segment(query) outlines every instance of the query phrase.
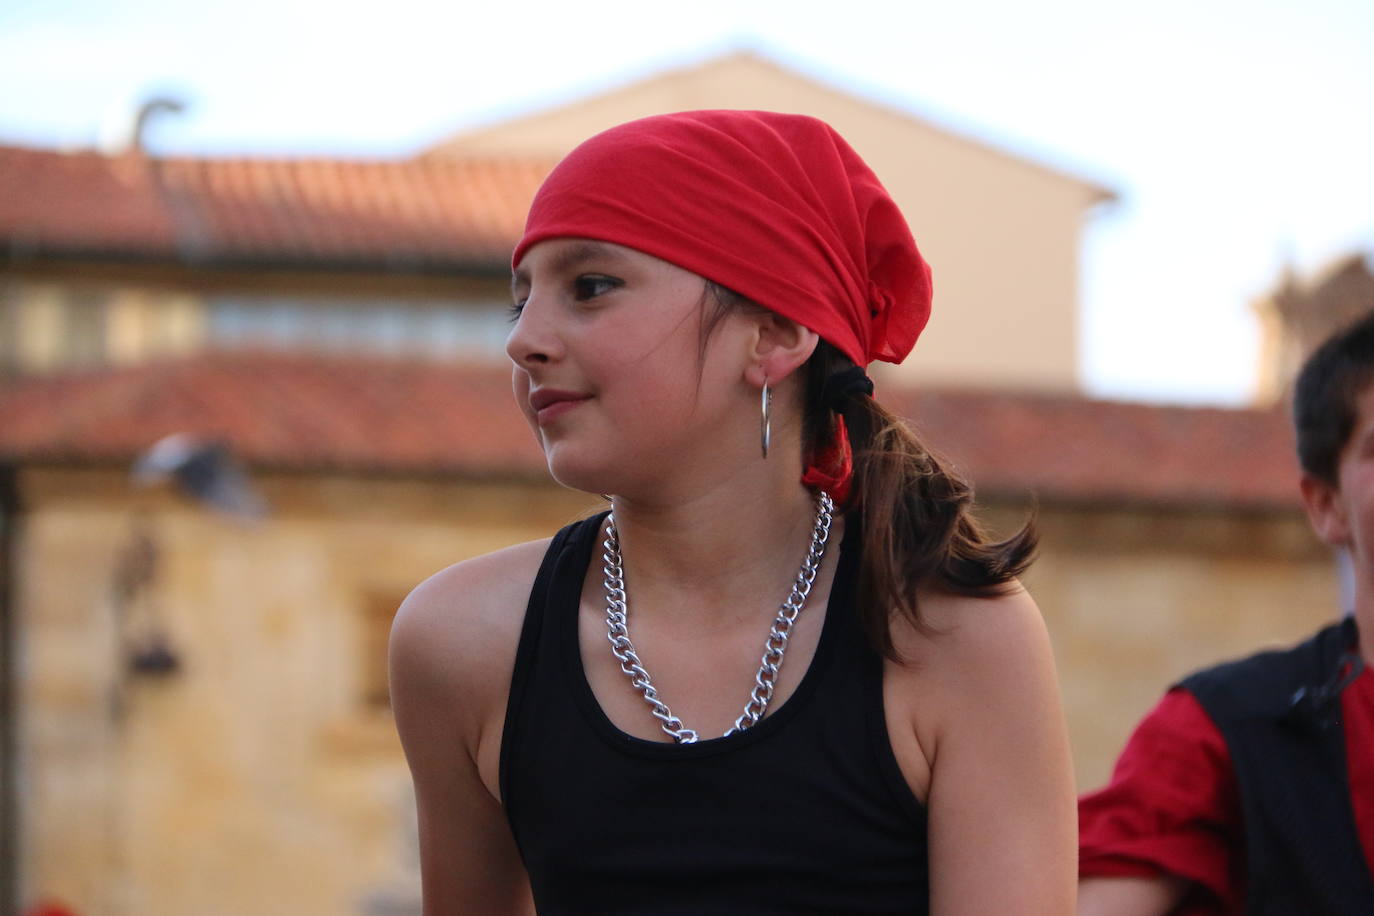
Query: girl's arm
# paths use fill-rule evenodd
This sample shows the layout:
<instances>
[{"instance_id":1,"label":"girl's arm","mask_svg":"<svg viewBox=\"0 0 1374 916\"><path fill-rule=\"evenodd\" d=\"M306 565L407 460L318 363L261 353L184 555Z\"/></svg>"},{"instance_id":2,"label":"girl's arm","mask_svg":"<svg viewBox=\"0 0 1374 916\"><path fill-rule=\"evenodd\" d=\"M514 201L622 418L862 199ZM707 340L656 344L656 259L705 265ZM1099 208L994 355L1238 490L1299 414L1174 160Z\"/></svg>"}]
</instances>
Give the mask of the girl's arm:
<instances>
[{"instance_id":1,"label":"girl's arm","mask_svg":"<svg viewBox=\"0 0 1374 916\"><path fill-rule=\"evenodd\" d=\"M418 819L424 916L533 913L527 877L496 793L501 728L525 601L540 551L523 546L451 567L422 584L404 601L393 626L390 645L391 696L397 727L414 782Z\"/></svg>"},{"instance_id":2,"label":"girl's arm","mask_svg":"<svg viewBox=\"0 0 1374 916\"><path fill-rule=\"evenodd\" d=\"M929 749L930 784L928 797L932 914L1012 914L1068 916L1074 912L1077 873L1076 802L1071 760L1050 645L1041 616L1030 596L1018 587L1012 594L989 599L944 595L923 599L923 610L942 633L926 639L914 670L928 696L918 703L923 712L921 746Z\"/></svg>"}]
</instances>

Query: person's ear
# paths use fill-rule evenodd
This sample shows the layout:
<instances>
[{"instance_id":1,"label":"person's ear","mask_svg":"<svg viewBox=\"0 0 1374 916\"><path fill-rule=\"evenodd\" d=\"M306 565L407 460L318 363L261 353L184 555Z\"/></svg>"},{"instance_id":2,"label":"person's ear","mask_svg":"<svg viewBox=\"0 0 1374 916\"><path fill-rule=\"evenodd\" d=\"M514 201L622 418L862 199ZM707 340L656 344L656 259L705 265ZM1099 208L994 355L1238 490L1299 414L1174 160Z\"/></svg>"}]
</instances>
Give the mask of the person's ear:
<instances>
[{"instance_id":1,"label":"person's ear","mask_svg":"<svg viewBox=\"0 0 1374 916\"><path fill-rule=\"evenodd\" d=\"M772 312L763 312L753 318L756 330L751 339L748 367L746 373L749 383L761 388L766 380L772 386L787 377L809 359L819 343L819 337L815 332L795 321Z\"/></svg>"},{"instance_id":2,"label":"person's ear","mask_svg":"<svg viewBox=\"0 0 1374 916\"><path fill-rule=\"evenodd\" d=\"M1339 496L1339 486L1313 475L1304 473L1300 482L1301 495L1311 526L1320 539L1333 546L1348 546L1350 542L1350 528L1345 507Z\"/></svg>"}]
</instances>

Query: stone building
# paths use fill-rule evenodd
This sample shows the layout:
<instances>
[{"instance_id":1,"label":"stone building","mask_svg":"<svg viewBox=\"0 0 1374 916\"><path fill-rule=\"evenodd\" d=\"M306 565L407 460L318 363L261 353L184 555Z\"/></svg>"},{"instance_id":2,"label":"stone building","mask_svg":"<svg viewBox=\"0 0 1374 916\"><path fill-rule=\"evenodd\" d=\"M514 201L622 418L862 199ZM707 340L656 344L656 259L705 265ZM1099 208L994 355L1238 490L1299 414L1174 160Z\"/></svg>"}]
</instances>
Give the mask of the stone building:
<instances>
[{"instance_id":1,"label":"stone building","mask_svg":"<svg viewBox=\"0 0 1374 916\"><path fill-rule=\"evenodd\" d=\"M1374 309L1374 273L1371 269L1369 255L1354 253L1335 260L1311 276L1301 277L1290 269L1284 272L1275 289L1255 303L1255 310L1261 321L1262 335L1258 394L1261 401L1271 402L1282 398L1303 360L1328 336Z\"/></svg>"}]
</instances>

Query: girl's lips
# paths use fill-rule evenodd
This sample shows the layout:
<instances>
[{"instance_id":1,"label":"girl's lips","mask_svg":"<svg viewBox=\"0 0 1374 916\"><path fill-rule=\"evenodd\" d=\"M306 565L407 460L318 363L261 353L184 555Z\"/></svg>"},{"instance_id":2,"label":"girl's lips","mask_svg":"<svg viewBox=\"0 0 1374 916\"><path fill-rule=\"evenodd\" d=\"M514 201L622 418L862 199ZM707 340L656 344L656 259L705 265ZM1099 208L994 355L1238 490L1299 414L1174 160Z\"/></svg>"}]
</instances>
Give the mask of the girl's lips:
<instances>
[{"instance_id":1,"label":"girl's lips","mask_svg":"<svg viewBox=\"0 0 1374 916\"><path fill-rule=\"evenodd\" d=\"M590 398L590 394L573 390L559 389L548 387L541 387L530 392L528 396L529 405L534 413L536 422L541 427L551 422Z\"/></svg>"},{"instance_id":2,"label":"girl's lips","mask_svg":"<svg viewBox=\"0 0 1374 916\"><path fill-rule=\"evenodd\" d=\"M589 399L584 397L578 397L560 401L555 401L546 407L542 407L534 411L534 420L542 426L546 423L550 423Z\"/></svg>"}]
</instances>

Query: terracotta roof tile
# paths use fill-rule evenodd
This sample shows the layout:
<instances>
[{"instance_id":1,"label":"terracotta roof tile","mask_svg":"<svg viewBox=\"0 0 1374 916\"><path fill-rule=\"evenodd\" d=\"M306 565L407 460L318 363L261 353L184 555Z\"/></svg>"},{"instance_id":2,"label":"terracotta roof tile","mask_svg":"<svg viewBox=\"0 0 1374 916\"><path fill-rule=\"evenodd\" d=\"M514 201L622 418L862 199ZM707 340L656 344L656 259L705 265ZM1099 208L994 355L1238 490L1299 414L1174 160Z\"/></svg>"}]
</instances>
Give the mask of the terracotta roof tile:
<instances>
[{"instance_id":1,"label":"terracotta roof tile","mask_svg":"<svg viewBox=\"0 0 1374 916\"><path fill-rule=\"evenodd\" d=\"M27 462L126 462L166 434L185 432L224 439L247 461L272 467L454 475L543 475L545 466L529 430L511 402L508 371L500 367L252 355L218 356L33 379L0 390L0 460ZM1149 406L1064 397L962 392L886 392L883 399L972 477L983 496L1036 496L1044 501L1209 505L1268 509L1296 507L1298 473L1287 420L1280 411Z\"/></svg>"},{"instance_id":2,"label":"terracotta roof tile","mask_svg":"<svg viewBox=\"0 0 1374 916\"><path fill-rule=\"evenodd\" d=\"M1046 396L980 392L906 393L887 397L894 410L913 421L920 434L969 473L983 494L1033 494L1045 500L1127 503L1133 502L1274 508L1297 505L1299 471L1289 419L1281 409L1237 409L1166 406L1094 400L1070 396Z\"/></svg>"},{"instance_id":3,"label":"terracotta roof tile","mask_svg":"<svg viewBox=\"0 0 1374 916\"><path fill-rule=\"evenodd\" d=\"M67 153L0 146L0 250L9 249L10 256L75 255L171 260L188 263L316 263L418 269L503 265L522 227L529 201L552 161L508 157L396 160L153 158L137 155L109 156L92 152Z\"/></svg>"},{"instance_id":4,"label":"terracotta roof tile","mask_svg":"<svg viewBox=\"0 0 1374 916\"><path fill-rule=\"evenodd\" d=\"M511 402L509 373L488 368L470 369L395 361L240 355L142 365L32 379L0 390L0 459L34 462L125 462L167 434L182 432L223 440L248 462L281 468L332 469L409 473L516 474L542 472L545 465L529 430Z\"/></svg>"}]
</instances>

